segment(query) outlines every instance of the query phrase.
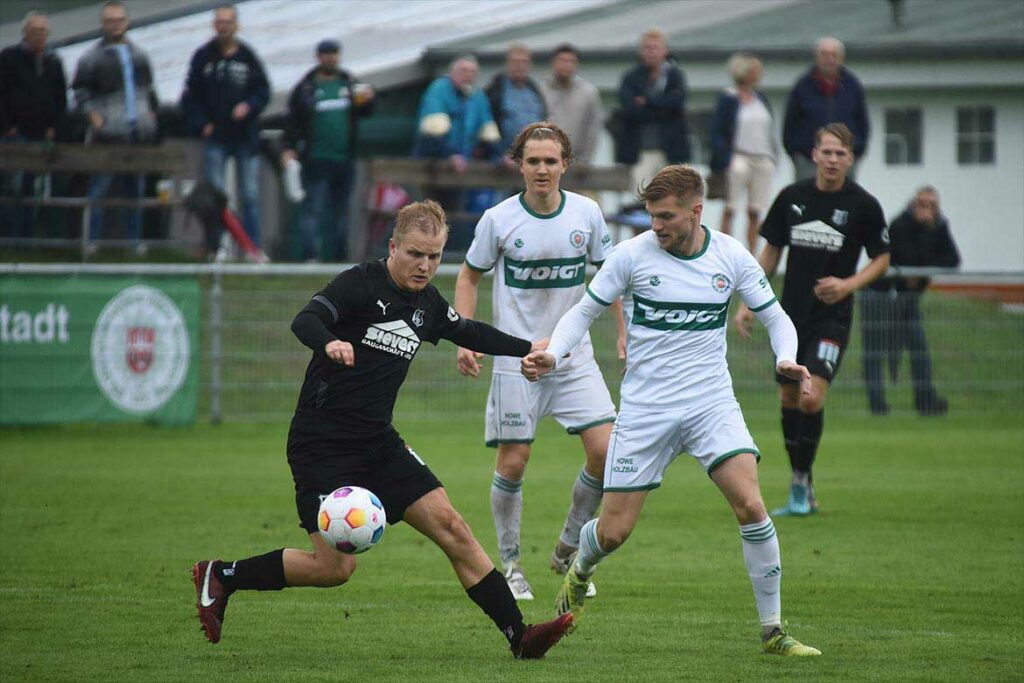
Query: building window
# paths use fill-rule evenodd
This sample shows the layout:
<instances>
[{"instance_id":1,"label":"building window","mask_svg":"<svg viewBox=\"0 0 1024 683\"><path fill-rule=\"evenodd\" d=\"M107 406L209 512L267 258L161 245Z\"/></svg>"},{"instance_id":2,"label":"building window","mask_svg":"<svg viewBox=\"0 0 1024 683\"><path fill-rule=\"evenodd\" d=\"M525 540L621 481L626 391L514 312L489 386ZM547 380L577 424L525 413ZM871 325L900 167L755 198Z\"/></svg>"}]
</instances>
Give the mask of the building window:
<instances>
[{"instance_id":1,"label":"building window","mask_svg":"<svg viewBox=\"0 0 1024 683\"><path fill-rule=\"evenodd\" d=\"M921 110L916 108L885 110L885 164L890 165L916 165L922 163L922 119Z\"/></svg>"},{"instance_id":2,"label":"building window","mask_svg":"<svg viewBox=\"0 0 1024 683\"><path fill-rule=\"evenodd\" d=\"M995 164L995 117L994 108L989 106L981 107L962 107L957 109L957 163L963 165L972 164Z\"/></svg>"}]
</instances>

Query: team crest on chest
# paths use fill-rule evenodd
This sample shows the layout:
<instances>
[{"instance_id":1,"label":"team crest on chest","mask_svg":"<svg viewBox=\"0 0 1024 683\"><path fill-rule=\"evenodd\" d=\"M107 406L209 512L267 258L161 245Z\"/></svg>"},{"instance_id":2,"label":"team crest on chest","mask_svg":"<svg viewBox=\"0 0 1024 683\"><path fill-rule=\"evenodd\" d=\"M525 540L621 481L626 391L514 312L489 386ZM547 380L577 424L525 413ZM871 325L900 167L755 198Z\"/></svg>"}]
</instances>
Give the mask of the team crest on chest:
<instances>
[{"instance_id":1,"label":"team crest on chest","mask_svg":"<svg viewBox=\"0 0 1024 683\"><path fill-rule=\"evenodd\" d=\"M412 319L413 324L418 327L422 327L424 320L424 309L416 309L413 314Z\"/></svg>"},{"instance_id":2,"label":"team crest on chest","mask_svg":"<svg viewBox=\"0 0 1024 683\"><path fill-rule=\"evenodd\" d=\"M847 221L848 215L848 211L836 209L833 214L832 218L832 222L835 226L839 227L845 225Z\"/></svg>"},{"instance_id":3,"label":"team crest on chest","mask_svg":"<svg viewBox=\"0 0 1024 683\"><path fill-rule=\"evenodd\" d=\"M586 236L584 232L578 229L570 232L569 239L572 246L577 249L584 249L586 242Z\"/></svg>"},{"instance_id":4,"label":"team crest on chest","mask_svg":"<svg viewBox=\"0 0 1024 683\"><path fill-rule=\"evenodd\" d=\"M711 285L714 290L719 293L724 293L728 292L732 285L731 281L724 273L715 273L711 279Z\"/></svg>"},{"instance_id":5,"label":"team crest on chest","mask_svg":"<svg viewBox=\"0 0 1024 683\"><path fill-rule=\"evenodd\" d=\"M661 282L660 277L656 276L652 276L649 281L651 286L655 287L659 286Z\"/></svg>"},{"instance_id":6,"label":"team crest on chest","mask_svg":"<svg viewBox=\"0 0 1024 683\"><path fill-rule=\"evenodd\" d=\"M523 240L521 239L516 239L514 242L514 246L517 248L522 248L525 244Z\"/></svg>"}]
</instances>

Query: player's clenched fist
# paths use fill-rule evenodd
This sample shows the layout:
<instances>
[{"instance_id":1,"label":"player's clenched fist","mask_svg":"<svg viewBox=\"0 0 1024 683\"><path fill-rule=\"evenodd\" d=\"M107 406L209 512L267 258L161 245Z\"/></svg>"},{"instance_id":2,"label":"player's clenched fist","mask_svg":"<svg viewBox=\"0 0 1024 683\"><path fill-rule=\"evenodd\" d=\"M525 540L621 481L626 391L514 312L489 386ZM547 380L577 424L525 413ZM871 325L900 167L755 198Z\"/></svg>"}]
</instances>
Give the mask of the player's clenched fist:
<instances>
[{"instance_id":1,"label":"player's clenched fist","mask_svg":"<svg viewBox=\"0 0 1024 683\"><path fill-rule=\"evenodd\" d=\"M350 343L338 340L334 340L325 345L325 354L332 360L340 364L350 367L354 366L354 349Z\"/></svg>"},{"instance_id":2,"label":"player's clenched fist","mask_svg":"<svg viewBox=\"0 0 1024 683\"><path fill-rule=\"evenodd\" d=\"M555 359L553 355L542 350L535 350L521 360L521 370L523 375L530 381L536 381L554 367Z\"/></svg>"}]
</instances>

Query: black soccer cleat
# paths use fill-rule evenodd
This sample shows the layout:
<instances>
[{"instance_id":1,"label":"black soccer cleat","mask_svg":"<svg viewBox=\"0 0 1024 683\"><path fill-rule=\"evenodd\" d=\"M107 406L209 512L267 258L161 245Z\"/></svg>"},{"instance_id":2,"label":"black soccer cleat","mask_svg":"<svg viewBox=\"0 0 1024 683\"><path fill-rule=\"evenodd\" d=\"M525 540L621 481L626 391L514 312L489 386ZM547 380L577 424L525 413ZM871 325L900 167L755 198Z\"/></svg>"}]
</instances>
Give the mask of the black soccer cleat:
<instances>
[{"instance_id":1,"label":"black soccer cleat","mask_svg":"<svg viewBox=\"0 0 1024 683\"><path fill-rule=\"evenodd\" d=\"M197 595L197 604L198 616L207 639L212 643L219 643L226 607L228 602L229 594L219 579L215 571L216 565L222 564L220 560L199 561L192 567L192 575Z\"/></svg>"},{"instance_id":2,"label":"black soccer cleat","mask_svg":"<svg viewBox=\"0 0 1024 683\"><path fill-rule=\"evenodd\" d=\"M518 659L540 659L564 636L573 624L573 617L572 613L566 613L550 621L539 624L530 625L523 634L517 647L513 648L513 654Z\"/></svg>"}]
</instances>

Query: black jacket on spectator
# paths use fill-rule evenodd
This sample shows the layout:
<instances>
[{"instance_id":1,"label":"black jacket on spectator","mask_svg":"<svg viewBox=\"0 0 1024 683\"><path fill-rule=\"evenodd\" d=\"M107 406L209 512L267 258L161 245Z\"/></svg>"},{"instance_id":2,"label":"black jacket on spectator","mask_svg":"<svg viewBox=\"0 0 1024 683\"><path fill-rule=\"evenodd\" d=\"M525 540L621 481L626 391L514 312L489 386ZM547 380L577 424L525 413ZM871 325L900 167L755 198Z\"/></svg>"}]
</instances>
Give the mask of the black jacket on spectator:
<instances>
[{"instance_id":1,"label":"black jacket on spectator","mask_svg":"<svg viewBox=\"0 0 1024 683\"><path fill-rule=\"evenodd\" d=\"M47 128L53 128L59 133L62 127L67 109L65 76L61 60L54 51L46 50L37 58L36 54L28 50L22 42L0 51L0 135L4 134L13 127L17 128L18 134L32 140L44 139Z\"/></svg>"},{"instance_id":2,"label":"black jacket on spectator","mask_svg":"<svg viewBox=\"0 0 1024 683\"><path fill-rule=\"evenodd\" d=\"M190 131L198 136L207 123L212 123L214 127L211 140L225 144L256 144L258 131L258 117L269 102L270 92L265 69L253 50L239 40L237 51L229 57L224 56L217 42L213 39L199 48L192 57L181 104ZM248 103L250 111L247 117L238 123L231 118L232 109L241 102Z\"/></svg>"},{"instance_id":3,"label":"black jacket on spectator","mask_svg":"<svg viewBox=\"0 0 1024 683\"><path fill-rule=\"evenodd\" d=\"M634 165L639 159L641 150L643 126L647 124L655 124L658 129L659 146L670 164L687 162L691 156L685 115L686 85L684 74L671 60L668 64L666 86L661 94L648 94L648 68L641 63L626 73L621 82L619 90L621 129L616 137L615 162ZM642 107L634 102L634 97L643 97L647 101Z\"/></svg>"},{"instance_id":4,"label":"black jacket on spectator","mask_svg":"<svg viewBox=\"0 0 1024 683\"><path fill-rule=\"evenodd\" d=\"M309 143L312 135L315 116L317 79L316 75L318 68L314 66L299 82L292 91L289 97L284 132L284 148L295 150L303 161L309 153ZM354 158L358 136L358 119L371 114L373 109L373 100L361 106L355 106L356 99L354 89L357 81L351 73L343 69L339 69L339 75L348 82L348 96L351 104L348 111L350 119L349 144L350 156Z\"/></svg>"},{"instance_id":5,"label":"black jacket on spectator","mask_svg":"<svg viewBox=\"0 0 1024 683\"><path fill-rule=\"evenodd\" d=\"M960 265L960 256L951 235L949 225L945 216L939 215L934 228L916 221L911 208L907 209L893 220L889 228L890 236L891 266L923 267L943 267L954 268ZM872 284L871 288L878 291L887 291L893 289L900 291L924 291L930 282L930 278L918 277L909 278L897 277L884 277Z\"/></svg>"}]
</instances>

